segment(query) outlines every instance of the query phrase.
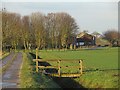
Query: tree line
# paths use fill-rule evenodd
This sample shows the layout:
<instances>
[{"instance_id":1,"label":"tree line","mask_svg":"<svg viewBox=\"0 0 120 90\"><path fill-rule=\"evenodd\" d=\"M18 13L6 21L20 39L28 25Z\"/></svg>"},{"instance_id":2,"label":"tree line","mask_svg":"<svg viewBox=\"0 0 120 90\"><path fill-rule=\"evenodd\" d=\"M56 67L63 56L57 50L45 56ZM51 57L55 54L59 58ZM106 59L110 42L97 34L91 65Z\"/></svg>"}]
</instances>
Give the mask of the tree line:
<instances>
[{"instance_id":1,"label":"tree line","mask_svg":"<svg viewBox=\"0 0 120 90\"><path fill-rule=\"evenodd\" d=\"M69 48L71 43L73 43L77 34L78 34L78 30L79 28L74 18L67 13L63 12L55 13L49 13L46 15L40 12L36 12L31 14L32 15L21 16L20 14L16 13L9 12L5 10L2 10L0 14L2 23L0 24L2 28L2 48L6 48L6 46L9 46L14 49L20 48L24 48L25 50L34 48L43 49L43 48L46 49L50 48L51 49L56 49ZM120 34L117 30L111 29L104 32L102 38L103 38L107 40L111 43L111 46L114 46L115 42L116 43L120 45ZM96 31L96 35L98 34Z\"/></svg>"},{"instance_id":2,"label":"tree line","mask_svg":"<svg viewBox=\"0 0 120 90\"><path fill-rule=\"evenodd\" d=\"M68 14L64 12L54 13L49 13L46 15L42 13L38 12L32 13L31 15L21 16L21 15L17 13L13 13L6 11L2 11L2 46L3 48L7 46L8 45L15 49L18 47L24 48L25 50L30 48L32 47L36 48L36 47L40 49L45 48L53 48L51 49L58 48L56 49L64 48L68 48L69 44L72 42L71 39L71 38L76 36L78 30L78 26L73 17Z\"/></svg>"}]
</instances>

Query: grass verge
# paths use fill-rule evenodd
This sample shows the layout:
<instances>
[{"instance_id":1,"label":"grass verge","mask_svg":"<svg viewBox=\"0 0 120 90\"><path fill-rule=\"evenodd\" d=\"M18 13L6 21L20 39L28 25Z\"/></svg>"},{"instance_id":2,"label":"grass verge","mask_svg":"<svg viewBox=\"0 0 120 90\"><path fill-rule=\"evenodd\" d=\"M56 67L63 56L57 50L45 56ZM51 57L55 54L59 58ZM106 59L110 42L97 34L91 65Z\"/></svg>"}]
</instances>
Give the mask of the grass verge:
<instances>
[{"instance_id":1,"label":"grass verge","mask_svg":"<svg viewBox=\"0 0 120 90\"><path fill-rule=\"evenodd\" d=\"M32 57L28 52L27 54L23 52L22 51L23 55L23 61L20 72L20 88L44 88L42 89L51 88L60 88L52 79L44 75L45 74L37 73L35 71L35 66L34 68L35 64L36 63L32 62L33 57L32 59Z\"/></svg>"},{"instance_id":2,"label":"grass verge","mask_svg":"<svg viewBox=\"0 0 120 90\"><path fill-rule=\"evenodd\" d=\"M7 53L3 54L1 58L1 60L2 60L10 54L8 51Z\"/></svg>"}]
</instances>

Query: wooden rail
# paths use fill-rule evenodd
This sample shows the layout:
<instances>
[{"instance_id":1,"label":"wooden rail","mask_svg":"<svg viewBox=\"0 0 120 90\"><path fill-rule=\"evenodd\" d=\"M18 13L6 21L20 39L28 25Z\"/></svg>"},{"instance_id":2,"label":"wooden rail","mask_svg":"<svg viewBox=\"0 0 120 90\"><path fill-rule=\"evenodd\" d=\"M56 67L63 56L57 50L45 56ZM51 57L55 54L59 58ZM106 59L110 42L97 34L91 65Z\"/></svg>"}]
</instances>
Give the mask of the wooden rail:
<instances>
[{"instance_id":1,"label":"wooden rail","mask_svg":"<svg viewBox=\"0 0 120 90\"><path fill-rule=\"evenodd\" d=\"M54 68L58 69L58 67L56 66L38 66L38 68Z\"/></svg>"},{"instance_id":2,"label":"wooden rail","mask_svg":"<svg viewBox=\"0 0 120 90\"><path fill-rule=\"evenodd\" d=\"M52 68L50 69L54 68L54 69L58 70L58 73L45 73L51 75L51 76L62 77L78 77L82 75L83 73L83 69L82 60L77 60L79 59L75 60L66 60L68 59L64 60L66 59L62 60L58 60L50 59L51 60L47 59L49 60L45 59L46 60L42 59L38 59L38 50L36 47L36 59L33 59L34 62L36 62L36 72L38 72L39 68L42 69L46 69L47 68L48 69ZM79 69L79 73L61 73L61 68L78 68ZM57 62L57 65L55 66L40 66L39 67L38 62ZM78 62L79 64L79 66L61 66L62 63L60 62Z\"/></svg>"}]
</instances>

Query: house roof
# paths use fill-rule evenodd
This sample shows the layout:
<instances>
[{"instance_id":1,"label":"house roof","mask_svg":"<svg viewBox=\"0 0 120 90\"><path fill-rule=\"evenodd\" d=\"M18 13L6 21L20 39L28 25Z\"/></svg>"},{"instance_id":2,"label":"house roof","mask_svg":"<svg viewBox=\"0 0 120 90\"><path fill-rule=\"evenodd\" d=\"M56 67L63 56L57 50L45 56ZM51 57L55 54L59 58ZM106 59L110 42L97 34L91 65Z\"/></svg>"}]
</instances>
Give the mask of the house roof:
<instances>
[{"instance_id":1,"label":"house roof","mask_svg":"<svg viewBox=\"0 0 120 90\"><path fill-rule=\"evenodd\" d=\"M89 41L87 42L91 41L90 42L92 41L94 36L90 34L86 33L83 33L83 32L79 34L78 33L77 37L76 37L78 42Z\"/></svg>"},{"instance_id":2,"label":"house roof","mask_svg":"<svg viewBox=\"0 0 120 90\"><path fill-rule=\"evenodd\" d=\"M85 37L90 38L95 37L93 35L83 32L82 32L78 34L76 38L84 38Z\"/></svg>"}]
</instances>

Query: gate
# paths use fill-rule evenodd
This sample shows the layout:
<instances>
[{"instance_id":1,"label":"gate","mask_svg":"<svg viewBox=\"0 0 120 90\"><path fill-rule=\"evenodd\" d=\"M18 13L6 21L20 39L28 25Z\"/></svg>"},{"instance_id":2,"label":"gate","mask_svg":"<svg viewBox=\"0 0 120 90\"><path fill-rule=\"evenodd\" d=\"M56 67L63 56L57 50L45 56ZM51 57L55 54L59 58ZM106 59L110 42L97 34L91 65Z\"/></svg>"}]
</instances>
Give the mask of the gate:
<instances>
[{"instance_id":1,"label":"gate","mask_svg":"<svg viewBox=\"0 0 120 90\"><path fill-rule=\"evenodd\" d=\"M82 66L83 61L81 60L66 60L60 59L62 60L58 60L52 59L54 60L48 59L50 60L44 59L46 60L42 59L38 59L38 49L36 49L36 59L33 59L34 62L36 62L36 72L38 72L40 67L40 69L55 69L59 72L55 73L50 73L44 72L44 74L45 74L56 77L80 77L82 75L83 71L83 64ZM64 69L69 68L74 68L79 69L79 72L77 73L61 73L61 68L66 68ZM45 66L37 64L40 62L42 63L43 62L57 62L57 65L56 66L50 65L52 66ZM69 65L65 66L67 65L62 65L62 63L66 63L67 62L72 62L70 63L75 62L79 64L78 66L67 66Z\"/></svg>"}]
</instances>

